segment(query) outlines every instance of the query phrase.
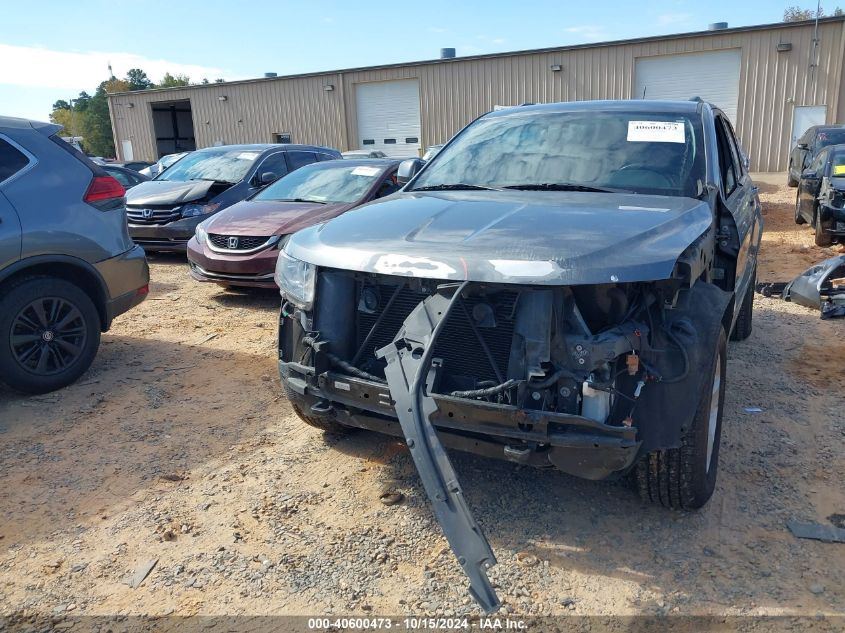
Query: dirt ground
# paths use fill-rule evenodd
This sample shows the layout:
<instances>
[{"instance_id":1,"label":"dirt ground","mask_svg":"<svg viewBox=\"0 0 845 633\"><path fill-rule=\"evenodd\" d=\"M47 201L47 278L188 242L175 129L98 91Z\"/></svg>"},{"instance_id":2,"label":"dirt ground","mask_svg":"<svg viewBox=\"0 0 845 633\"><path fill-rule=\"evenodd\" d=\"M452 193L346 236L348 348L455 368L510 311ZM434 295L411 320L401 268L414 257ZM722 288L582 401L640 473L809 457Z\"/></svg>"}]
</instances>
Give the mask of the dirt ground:
<instances>
[{"instance_id":1,"label":"dirt ground","mask_svg":"<svg viewBox=\"0 0 845 633\"><path fill-rule=\"evenodd\" d=\"M31 398L0 390L0 616L103 614L228 614L479 614L466 593L466 583L435 521L406 449L398 442L364 431L344 439L328 439L296 419L281 392L274 359L278 297L272 292L234 293L190 280L183 257L151 257L152 281L150 299L114 323L91 370L76 385L52 394ZM644 505L625 484L596 483L457 453L452 456L468 500L500 561L490 573L505 603L504 614L615 614L808 615L845 613L845 545L795 539L784 525L789 519L841 523L845 517L844 322L821 321L815 311L757 295L753 337L729 347L728 382L719 483L713 500L700 512L678 513ZM758 177L766 222L758 280L786 280L835 251L812 246L812 230L792 223L794 194L781 174ZM153 560L158 563L140 587L126 584L132 573ZM404 493L404 502L388 507L378 499L385 490Z\"/></svg>"}]
</instances>

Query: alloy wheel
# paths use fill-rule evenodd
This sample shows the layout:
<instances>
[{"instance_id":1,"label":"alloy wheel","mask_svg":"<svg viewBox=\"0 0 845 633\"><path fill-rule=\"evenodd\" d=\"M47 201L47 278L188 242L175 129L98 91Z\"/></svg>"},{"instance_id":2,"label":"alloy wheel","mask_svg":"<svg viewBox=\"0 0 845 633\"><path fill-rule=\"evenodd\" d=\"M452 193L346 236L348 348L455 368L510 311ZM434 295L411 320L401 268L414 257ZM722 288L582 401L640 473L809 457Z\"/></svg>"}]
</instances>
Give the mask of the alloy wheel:
<instances>
[{"instance_id":1,"label":"alloy wheel","mask_svg":"<svg viewBox=\"0 0 845 633\"><path fill-rule=\"evenodd\" d=\"M13 320L10 342L14 358L25 370L36 375L47 376L57 374L66 370L77 361L84 349L87 337L87 329L83 315L74 304L65 299L57 297L43 297L33 301L20 310Z\"/></svg>"}]
</instances>

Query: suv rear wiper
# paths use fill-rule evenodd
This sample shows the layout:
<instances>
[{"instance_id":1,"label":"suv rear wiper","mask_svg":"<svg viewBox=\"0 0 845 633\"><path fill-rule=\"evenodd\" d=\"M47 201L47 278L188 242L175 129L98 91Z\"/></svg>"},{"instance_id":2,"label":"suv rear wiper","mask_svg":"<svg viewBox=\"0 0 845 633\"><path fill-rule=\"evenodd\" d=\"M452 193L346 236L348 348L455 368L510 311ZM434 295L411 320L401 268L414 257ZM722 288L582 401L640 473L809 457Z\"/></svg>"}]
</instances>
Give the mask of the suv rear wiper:
<instances>
[{"instance_id":1,"label":"suv rear wiper","mask_svg":"<svg viewBox=\"0 0 845 633\"><path fill-rule=\"evenodd\" d=\"M409 191L446 191L453 190L457 191L462 190L486 190L501 191L501 189L486 186L462 183L455 183L451 184L446 184L417 187Z\"/></svg>"},{"instance_id":2,"label":"suv rear wiper","mask_svg":"<svg viewBox=\"0 0 845 633\"><path fill-rule=\"evenodd\" d=\"M569 183L537 183L533 184L513 185L503 186L504 189L527 191L569 191L592 192L619 193L633 193L632 191L624 189L594 187L592 186Z\"/></svg>"}]
</instances>

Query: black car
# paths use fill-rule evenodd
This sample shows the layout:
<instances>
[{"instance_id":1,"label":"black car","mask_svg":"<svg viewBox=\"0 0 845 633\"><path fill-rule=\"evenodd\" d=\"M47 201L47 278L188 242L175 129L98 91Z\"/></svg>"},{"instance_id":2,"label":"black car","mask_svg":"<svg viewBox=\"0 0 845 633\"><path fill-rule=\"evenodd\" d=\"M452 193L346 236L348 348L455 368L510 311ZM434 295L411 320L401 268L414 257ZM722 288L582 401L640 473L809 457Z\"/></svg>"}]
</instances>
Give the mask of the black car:
<instances>
[{"instance_id":1,"label":"black car","mask_svg":"<svg viewBox=\"0 0 845 633\"><path fill-rule=\"evenodd\" d=\"M185 252L188 240L194 235L196 226L210 215L244 199L278 178L300 167L317 161L338 159L342 157L337 150L319 146L284 144L253 144L211 147L189 153L149 182L145 182L128 191L126 197L126 210L130 234L135 242L149 250Z\"/></svg>"},{"instance_id":2,"label":"black car","mask_svg":"<svg viewBox=\"0 0 845 633\"><path fill-rule=\"evenodd\" d=\"M399 167L402 191L290 236L278 258L276 280L283 294L279 340L279 370L288 398L303 421L333 434L364 428L404 437L446 535L471 581L473 595L487 611L498 604L484 571L496 560L469 512L443 446L540 467L553 467L587 479L610 479L632 474L644 499L675 508L699 508L712 496L716 480L725 389L727 339L742 340L751 334L754 282L762 225L759 199L727 115L707 102L638 101L578 102L513 107L485 115L470 124L430 161L409 160Z\"/></svg>"},{"instance_id":3,"label":"black car","mask_svg":"<svg viewBox=\"0 0 845 633\"><path fill-rule=\"evenodd\" d=\"M807 129L790 153L788 169L788 186L796 187L802 173L811 163L822 149L831 145L845 143L845 127L838 125L832 126L813 126Z\"/></svg>"},{"instance_id":4,"label":"black car","mask_svg":"<svg viewBox=\"0 0 845 633\"><path fill-rule=\"evenodd\" d=\"M808 223L815 229L815 244L822 247L831 245L835 241L845 241L845 144L827 146L817 155L808 168L804 170L800 176L796 198L795 216L796 225Z\"/></svg>"},{"instance_id":5,"label":"black car","mask_svg":"<svg viewBox=\"0 0 845 633\"><path fill-rule=\"evenodd\" d=\"M112 164L103 164L101 166L104 171L114 178L127 190L143 182L150 181L149 177L143 175L138 172L128 168L119 166Z\"/></svg>"}]
</instances>

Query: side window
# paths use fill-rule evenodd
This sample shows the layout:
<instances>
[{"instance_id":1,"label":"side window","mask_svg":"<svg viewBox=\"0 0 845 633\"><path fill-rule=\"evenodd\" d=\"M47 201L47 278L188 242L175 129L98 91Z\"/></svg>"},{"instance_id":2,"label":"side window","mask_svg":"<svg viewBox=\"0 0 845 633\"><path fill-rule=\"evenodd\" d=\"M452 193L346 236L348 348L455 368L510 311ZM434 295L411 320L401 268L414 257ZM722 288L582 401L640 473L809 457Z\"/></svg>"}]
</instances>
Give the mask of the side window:
<instances>
[{"instance_id":1,"label":"side window","mask_svg":"<svg viewBox=\"0 0 845 633\"><path fill-rule=\"evenodd\" d=\"M729 197L737 187L737 173L732 152L721 117L717 117L715 121L716 132L719 149L719 164L724 196Z\"/></svg>"},{"instance_id":2,"label":"side window","mask_svg":"<svg viewBox=\"0 0 845 633\"><path fill-rule=\"evenodd\" d=\"M389 176L387 177L379 188L374 197L375 198L381 198L396 192L401 188L396 181L396 172L394 172Z\"/></svg>"},{"instance_id":3,"label":"side window","mask_svg":"<svg viewBox=\"0 0 845 633\"><path fill-rule=\"evenodd\" d=\"M0 184L28 165L29 163L27 156L5 140L0 137Z\"/></svg>"},{"instance_id":4,"label":"side window","mask_svg":"<svg viewBox=\"0 0 845 633\"><path fill-rule=\"evenodd\" d=\"M810 169L817 173L821 172L822 169L829 155L829 151L826 150L819 153L812 162L808 169Z\"/></svg>"},{"instance_id":5,"label":"side window","mask_svg":"<svg viewBox=\"0 0 845 633\"><path fill-rule=\"evenodd\" d=\"M106 169L107 173L111 176L115 178L119 183L125 187L129 187L135 183L124 173L119 170L110 170Z\"/></svg>"},{"instance_id":6,"label":"side window","mask_svg":"<svg viewBox=\"0 0 845 633\"><path fill-rule=\"evenodd\" d=\"M290 166L290 171L293 171L301 167L318 161L315 152L295 151L290 151L288 154L288 162Z\"/></svg>"},{"instance_id":7,"label":"side window","mask_svg":"<svg viewBox=\"0 0 845 633\"><path fill-rule=\"evenodd\" d=\"M338 157L328 154L322 153L318 153L317 155L319 161L323 161L336 160Z\"/></svg>"},{"instance_id":8,"label":"side window","mask_svg":"<svg viewBox=\"0 0 845 633\"><path fill-rule=\"evenodd\" d=\"M729 146L730 146L732 152L732 156L736 170L737 178L741 178L746 173L742 158L743 155L734 131L730 123L727 119L723 118L722 122L725 128Z\"/></svg>"},{"instance_id":9,"label":"side window","mask_svg":"<svg viewBox=\"0 0 845 633\"><path fill-rule=\"evenodd\" d=\"M284 152L277 152L267 157L259 166L255 174L259 177L264 173L270 172L274 173L278 177L282 177L288 173L287 165L284 156Z\"/></svg>"}]
</instances>

